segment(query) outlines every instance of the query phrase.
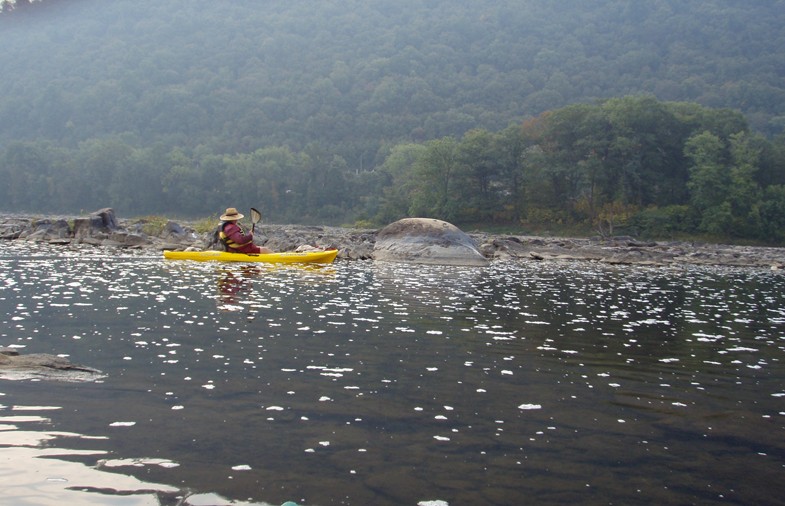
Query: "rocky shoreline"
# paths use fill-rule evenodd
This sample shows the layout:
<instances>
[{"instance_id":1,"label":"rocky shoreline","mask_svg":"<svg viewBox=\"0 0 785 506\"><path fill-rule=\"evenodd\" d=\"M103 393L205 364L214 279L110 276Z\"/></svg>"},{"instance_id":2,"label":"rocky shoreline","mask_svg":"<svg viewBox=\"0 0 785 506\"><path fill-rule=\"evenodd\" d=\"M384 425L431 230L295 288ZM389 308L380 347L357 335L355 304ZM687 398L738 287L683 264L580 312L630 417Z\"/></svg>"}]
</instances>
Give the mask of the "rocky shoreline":
<instances>
[{"instance_id":1,"label":"rocky shoreline","mask_svg":"<svg viewBox=\"0 0 785 506\"><path fill-rule=\"evenodd\" d=\"M515 235L497 235L474 231L467 234L475 241L483 255L490 260L523 262L534 261L585 261L624 265L670 266L687 265L713 265L785 270L785 248L712 244L676 241L640 241L631 237L597 238L561 238ZM190 223L169 221L154 233L146 233L149 224L143 219L118 220L111 209L102 209L87 216L75 217L56 216L43 218L18 215L0 215L0 240L27 241L71 247L86 245L103 248L155 251L215 248L213 233L197 233ZM373 260L377 229L355 229L338 227L264 224L256 228L256 242L276 251L292 251L304 245L339 248L339 260Z\"/></svg>"}]
</instances>

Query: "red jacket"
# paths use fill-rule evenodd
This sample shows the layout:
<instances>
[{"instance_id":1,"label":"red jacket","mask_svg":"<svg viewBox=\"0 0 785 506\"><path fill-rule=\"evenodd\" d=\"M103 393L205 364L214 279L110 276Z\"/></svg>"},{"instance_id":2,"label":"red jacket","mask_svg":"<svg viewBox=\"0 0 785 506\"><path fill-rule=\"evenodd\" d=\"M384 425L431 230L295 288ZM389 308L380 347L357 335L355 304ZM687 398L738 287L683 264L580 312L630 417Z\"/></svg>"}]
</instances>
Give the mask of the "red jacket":
<instances>
[{"instance_id":1,"label":"red jacket","mask_svg":"<svg viewBox=\"0 0 785 506\"><path fill-rule=\"evenodd\" d=\"M227 222L222 225L221 235L221 239L226 247L227 251L242 253L260 253L260 248L253 243L253 233L245 234L241 227L235 222Z\"/></svg>"}]
</instances>

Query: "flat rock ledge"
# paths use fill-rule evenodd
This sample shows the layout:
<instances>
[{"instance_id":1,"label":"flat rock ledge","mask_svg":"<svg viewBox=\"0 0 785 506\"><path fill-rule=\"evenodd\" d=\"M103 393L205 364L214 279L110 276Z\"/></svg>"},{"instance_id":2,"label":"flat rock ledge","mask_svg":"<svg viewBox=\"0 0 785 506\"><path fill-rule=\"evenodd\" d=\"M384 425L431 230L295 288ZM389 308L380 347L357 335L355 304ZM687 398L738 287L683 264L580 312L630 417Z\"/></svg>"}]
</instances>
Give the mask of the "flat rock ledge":
<instances>
[{"instance_id":1,"label":"flat rock ledge","mask_svg":"<svg viewBox=\"0 0 785 506\"><path fill-rule=\"evenodd\" d=\"M777 270L785 270L785 248L779 247L744 246L678 241L641 241L631 237L597 238L549 238L530 236L494 236L483 235L481 250L483 254L498 260L521 261L585 261L616 265L660 266L703 265L758 268Z\"/></svg>"},{"instance_id":2,"label":"flat rock ledge","mask_svg":"<svg viewBox=\"0 0 785 506\"><path fill-rule=\"evenodd\" d=\"M73 382L79 382L96 381L106 376L101 371L71 362L66 358L48 354L34 354L20 355L16 349L10 348L0 348L0 379L13 380L43 380Z\"/></svg>"},{"instance_id":3,"label":"flat rock ledge","mask_svg":"<svg viewBox=\"0 0 785 506\"><path fill-rule=\"evenodd\" d=\"M662 266L705 265L742 267L785 271L785 248L729 245L679 241L642 241L633 237L593 238L566 238L520 235L494 234L472 231L466 234L478 245L477 249L487 261L500 262L584 261L616 265ZM213 233L197 233L190 223L170 221L158 234L145 234L146 223L144 219L116 219L111 209L103 209L84 217L54 216L45 218L6 214L0 216L0 240L23 241L56 245L72 249L98 248L147 252L159 252L163 250L210 249L214 247ZM303 245L339 248L338 260L371 260L375 258L375 246L381 230L318 226L261 224L256 227L256 242L277 251L291 251Z\"/></svg>"}]
</instances>

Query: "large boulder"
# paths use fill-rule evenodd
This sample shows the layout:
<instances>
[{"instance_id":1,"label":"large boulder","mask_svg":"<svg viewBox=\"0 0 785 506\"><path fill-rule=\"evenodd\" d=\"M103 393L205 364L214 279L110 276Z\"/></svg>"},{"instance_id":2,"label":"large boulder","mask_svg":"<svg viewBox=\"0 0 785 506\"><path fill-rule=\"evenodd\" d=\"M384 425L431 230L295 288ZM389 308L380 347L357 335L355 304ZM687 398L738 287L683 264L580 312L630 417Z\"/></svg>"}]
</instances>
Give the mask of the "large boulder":
<instances>
[{"instance_id":1,"label":"large boulder","mask_svg":"<svg viewBox=\"0 0 785 506\"><path fill-rule=\"evenodd\" d=\"M406 218L388 225L378 233L374 248L374 260L426 264L480 266L487 265L489 260L483 256L472 239L454 225L440 220L423 218Z\"/></svg>"},{"instance_id":2,"label":"large boulder","mask_svg":"<svg viewBox=\"0 0 785 506\"><path fill-rule=\"evenodd\" d=\"M86 218L75 218L74 223L73 231L74 237L78 240L83 240L86 238L96 238L101 239L119 228L113 209L109 208L105 208L92 213Z\"/></svg>"}]
</instances>

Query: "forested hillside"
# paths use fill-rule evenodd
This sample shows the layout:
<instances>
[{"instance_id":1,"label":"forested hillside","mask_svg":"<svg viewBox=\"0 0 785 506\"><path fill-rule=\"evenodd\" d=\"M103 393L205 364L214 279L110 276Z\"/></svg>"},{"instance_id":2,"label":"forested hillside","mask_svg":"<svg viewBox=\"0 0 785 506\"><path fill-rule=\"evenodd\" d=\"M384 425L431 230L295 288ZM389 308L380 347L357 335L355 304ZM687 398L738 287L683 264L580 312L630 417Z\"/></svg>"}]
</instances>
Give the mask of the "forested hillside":
<instances>
[{"instance_id":1,"label":"forested hillside","mask_svg":"<svg viewBox=\"0 0 785 506\"><path fill-rule=\"evenodd\" d=\"M109 204L124 214L172 213L183 216L214 213L227 205L262 205L272 220L328 223L381 222L392 217L416 213L475 223L494 222L522 223L549 219L597 222L605 202L628 206L626 213L673 205L691 205L689 141L696 125L678 112L676 106L733 118L734 132L712 132L722 145L723 164L730 167L731 134L743 134L757 145L756 183L760 192L782 182L781 138L785 114L785 2L568 0L321 0L317 2L236 0L215 3L201 0L44 0L30 4L21 1L0 13L0 174L4 179L1 209L62 213ZM394 182L426 170L417 156L439 143L458 145L503 137L533 152L549 152L556 137L568 135L576 123L553 120L576 111L601 111L625 96L672 113L682 129L662 147L646 120L654 114L644 107L631 115L626 139L648 136L647 152L635 161L652 181L668 180L674 188L646 191L635 197L583 184L598 151L574 155L559 162L573 174L570 198L558 210L535 188L546 183L523 171L522 151L514 161L485 160L498 166L518 164L504 176L518 179L510 189L499 182L495 171L447 199L481 205L461 209L431 208L395 198ZM531 137L533 124L562 127L548 142ZM464 162L456 173L478 171L483 161ZM412 164L389 169L405 151ZM668 203L647 194L669 195ZM702 219L692 216L693 229Z\"/></svg>"}]
</instances>

